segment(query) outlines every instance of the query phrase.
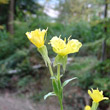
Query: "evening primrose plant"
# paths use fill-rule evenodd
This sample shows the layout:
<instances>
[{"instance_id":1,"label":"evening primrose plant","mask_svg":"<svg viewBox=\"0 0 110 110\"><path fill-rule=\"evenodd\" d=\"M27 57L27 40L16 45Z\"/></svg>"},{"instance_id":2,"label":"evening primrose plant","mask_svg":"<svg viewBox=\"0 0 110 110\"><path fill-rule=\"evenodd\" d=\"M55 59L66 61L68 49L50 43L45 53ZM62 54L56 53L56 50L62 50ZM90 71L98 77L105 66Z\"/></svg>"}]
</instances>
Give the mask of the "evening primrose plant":
<instances>
[{"instance_id":1,"label":"evening primrose plant","mask_svg":"<svg viewBox=\"0 0 110 110\"><path fill-rule=\"evenodd\" d=\"M44 99L47 99L47 97L52 96L57 96L60 104L61 110L63 110L63 88L71 81L77 78L75 77L67 80L62 83L61 82L61 78L62 76L60 72L60 67L62 66L64 71L65 71L67 62L68 54L74 53L78 52L82 45L82 43L75 39L70 39L70 36L66 41L66 37L63 41L63 39L61 39L61 36L57 37L58 36L55 36L50 40L49 45L51 45L54 52L57 54L54 61L53 65L54 67L57 66L57 74L56 74L53 72L51 64L52 64L48 55L47 46L46 48L45 42L46 38L45 37L46 34L48 29L44 30L46 29L40 30L41 29L37 29L35 30L30 32L26 32L26 34L29 40L36 46L38 51L42 56L45 62L45 65L50 68L49 69L51 77L53 89L53 91L48 93L48 94L44 96ZM100 101L107 99L108 99L107 97L103 97L103 92L101 91L100 93L98 89L97 90L93 90L92 88L92 91L88 90L89 95L90 95L93 100L93 103L91 108L89 105L85 107L85 110L96 110L98 106Z\"/></svg>"},{"instance_id":2,"label":"evening primrose plant","mask_svg":"<svg viewBox=\"0 0 110 110\"><path fill-rule=\"evenodd\" d=\"M51 92L44 96L44 100L45 99L50 96L57 96L60 104L61 110L63 110L63 103L62 105L63 99L63 90L64 86L65 86L71 81L75 79L76 79L76 77L66 80L62 85L61 80L62 75L60 73L60 68L61 64L63 66L63 70L65 71L67 62L68 54L73 53L74 53L78 52L80 48L82 45L82 43L75 39L71 39L71 41L69 36L68 41L66 41L66 38L63 40L59 37L56 36L51 39L49 43L52 47L54 52L58 54L57 55L55 58L55 62L54 60L53 66L57 66L57 74L54 74L52 69L51 62L49 58L47 48L45 44L45 34L47 33L47 29L45 30L46 29L40 30L41 29L37 29L35 30L30 32L26 32L26 34L29 40L36 46L38 51L39 51L43 58L45 62L46 66L50 67L49 68L50 73L51 75L53 90L53 92Z\"/></svg>"}]
</instances>

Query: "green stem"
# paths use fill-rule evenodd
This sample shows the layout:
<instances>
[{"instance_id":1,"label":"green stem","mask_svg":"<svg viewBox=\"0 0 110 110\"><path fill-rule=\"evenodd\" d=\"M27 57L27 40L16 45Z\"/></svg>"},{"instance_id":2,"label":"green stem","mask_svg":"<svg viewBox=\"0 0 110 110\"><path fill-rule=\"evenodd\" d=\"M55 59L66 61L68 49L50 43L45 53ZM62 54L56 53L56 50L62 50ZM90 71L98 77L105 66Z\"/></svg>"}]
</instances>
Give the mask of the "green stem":
<instances>
[{"instance_id":1,"label":"green stem","mask_svg":"<svg viewBox=\"0 0 110 110\"><path fill-rule=\"evenodd\" d=\"M57 67L57 79L60 80L60 64L58 64Z\"/></svg>"},{"instance_id":2,"label":"green stem","mask_svg":"<svg viewBox=\"0 0 110 110\"><path fill-rule=\"evenodd\" d=\"M63 92L62 94L63 91L61 86L60 73L60 64L58 64L57 67L57 81L59 90L59 94L58 97L61 109L62 110L63 110L63 102L62 104L63 98Z\"/></svg>"},{"instance_id":3,"label":"green stem","mask_svg":"<svg viewBox=\"0 0 110 110\"><path fill-rule=\"evenodd\" d=\"M91 110L97 110L99 103L97 103L93 101L92 104L92 106Z\"/></svg>"},{"instance_id":4,"label":"green stem","mask_svg":"<svg viewBox=\"0 0 110 110\"><path fill-rule=\"evenodd\" d=\"M60 107L61 109L59 110L63 110L63 107L62 100L59 96Z\"/></svg>"},{"instance_id":5,"label":"green stem","mask_svg":"<svg viewBox=\"0 0 110 110\"><path fill-rule=\"evenodd\" d=\"M61 92L61 86L60 73L60 64L58 64L57 67L57 82L59 90L59 95Z\"/></svg>"},{"instance_id":6,"label":"green stem","mask_svg":"<svg viewBox=\"0 0 110 110\"><path fill-rule=\"evenodd\" d=\"M50 63L48 63L49 69L51 76L53 76L53 71Z\"/></svg>"}]
</instances>

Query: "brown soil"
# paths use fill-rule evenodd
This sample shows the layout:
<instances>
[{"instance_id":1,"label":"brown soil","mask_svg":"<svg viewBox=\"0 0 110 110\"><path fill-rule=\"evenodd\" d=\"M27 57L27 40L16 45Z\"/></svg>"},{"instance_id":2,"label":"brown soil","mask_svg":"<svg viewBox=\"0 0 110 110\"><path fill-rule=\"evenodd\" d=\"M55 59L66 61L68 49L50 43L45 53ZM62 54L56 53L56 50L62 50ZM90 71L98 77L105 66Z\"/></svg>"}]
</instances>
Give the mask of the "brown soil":
<instances>
[{"instance_id":1,"label":"brown soil","mask_svg":"<svg viewBox=\"0 0 110 110\"><path fill-rule=\"evenodd\" d=\"M7 94L3 95L4 94L0 95L0 110L60 110L58 103L55 101L58 99L53 98L56 100L54 100L50 98L46 100L48 101L44 101L44 100L39 103L35 103L37 104L31 102L29 99L25 98L21 98L17 96L17 98L15 95L11 94Z\"/></svg>"}]
</instances>

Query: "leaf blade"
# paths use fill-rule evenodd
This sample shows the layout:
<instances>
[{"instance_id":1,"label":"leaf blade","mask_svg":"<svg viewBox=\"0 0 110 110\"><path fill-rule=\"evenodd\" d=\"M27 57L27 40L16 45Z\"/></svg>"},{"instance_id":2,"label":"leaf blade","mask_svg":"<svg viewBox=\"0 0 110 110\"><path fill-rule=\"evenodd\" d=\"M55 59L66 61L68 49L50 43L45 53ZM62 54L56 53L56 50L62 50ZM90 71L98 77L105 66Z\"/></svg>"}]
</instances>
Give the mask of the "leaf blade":
<instances>
[{"instance_id":1,"label":"leaf blade","mask_svg":"<svg viewBox=\"0 0 110 110\"><path fill-rule=\"evenodd\" d=\"M64 82L62 86L63 87L64 87L71 81L77 79L77 77L76 77L69 79L65 81Z\"/></svg>"},{"instance_id":2,"label":"leaf blade","mask_svg":"<svg viewBox=\"0 0 110 110\"><path fill-rule=\"evenodd\" d=\"M44 96L44 100L46 100L49 96L53 96L57 95L53 92L50 92Z\"/></svg>"}]
</instances>

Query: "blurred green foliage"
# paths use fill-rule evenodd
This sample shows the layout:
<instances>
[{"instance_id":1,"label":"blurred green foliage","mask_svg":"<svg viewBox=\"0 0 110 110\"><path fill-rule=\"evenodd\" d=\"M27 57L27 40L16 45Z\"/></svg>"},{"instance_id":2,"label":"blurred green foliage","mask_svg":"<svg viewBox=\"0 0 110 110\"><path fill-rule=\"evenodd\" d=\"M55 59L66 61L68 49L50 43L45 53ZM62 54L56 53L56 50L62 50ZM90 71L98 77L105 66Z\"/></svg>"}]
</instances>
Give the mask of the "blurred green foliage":
<instances>
[{"instance_id":1,"label":"blurred green foliage","mask_svg":"<svg viewBox=\"0 0 110 110\"><path fill-rule=\"evenodd\" d=\"M24 77L20 79L20 80L17 84L18 88L24 88L29 85L29 83L35 82L35 81L31 75L28 75Z\"/></svg>"},{"instance_id":2,"label":"blurred green foliage","mask_svg":"<svg viewBox=\"0 0 110 110\"><path fill-rule=\"evenodd\" d=\"M9 87L11 81L9 76L2 76L4 77L0 78L0 88L4 89Z\"/></svg>"},{"instance_id":3,"label":"blurred green foliage","mask_svg":"<svg viewBox=\"0 0 110 110\"><path fill-rule=\"evenodd\" d=\"M30 17L26 19L26 22L24 21L15 20L14 22L15 32L13 36L6 32L6 30L4 30L0 31L0 50L1 54L0 55L0 60L1 58L0 64L2 68L1 70L3 70L1 73L9 68L10 69L14 69L19 68L25 72L29 70L26 68L28 68L30 64L26 67L23 65L30 61L29 60L28 58L29 54L30 43L28 40L28 39L25 34L27 31L31 31L37 28L46 29L48 26L48 31L46 39L47 39L46 44L47 45L49 50L49 54L52 54L53 56L53 51L52 53L51 48L48 44L49 41L53 36L58 35L56 36L62 35L62 38L68 37L71 35L72 37L70 38L75 38L80 40L83 44L83 46L78 55L81 56L85 56L91 55L95 56L100 57L101 53L101 47L103 39L103 34L104 36L103 29L103 23L99 23L95 25L94 25L90 22L91 23L84 21L74 22L70 24L64 24L57 22L53 22L53 20L51 18L44 14L43 15L41 11L39 11L35 14L37 14L40 16L33 18L31 15ZM86 77L80 79L84 80L83 81L87 78L91 77L92 76L88 73L84 75ZM75 69L79 68L78 69L80 70L80 68L83 68L79 65L78 67L76 64ZM33 55L35 55L34 48L30 49L33 51ZM90 81L89 81L85 83L91 83ZM87 84L85 84L86 87ZM37 57L39 56L38 54ZM107 41L108 43L108 40Z\"/></svg>"},{"instance_id":4,"label":"blurred green foliage","mask_svg":"<svg viewBox=\"0 0 110 110\"><path fill-rule=\"evenodd\" d=\"M110 97L110 79L109 81L110 73L110 60L108 59L103 62L100 62L101 55L102 51L102 45L103 39L107 37L106 45L107 47L107 58L110 58L110 28L110 18L104 19L102 19L94 15L90 22L87 21L83 19L76 21L72 20L71 23L67 20L66 23L59 22L59 20L57 19L53 19L48 16L44 13L43 12L43 7L38 5L39 4L33 4L33 0L27 1L29 0L18 0L20 1L16 1L15 17L14 24L14 35L11 35L8 33L6 27L4 30L0 30L0 88L13 88L13 87L18 89L21 90L28 89L26 88L27 86L30 90L32 87L40 92L35 93L32 98L39 101L42 98L50 88L46 88L48 87L48 82L51 80L48 80L48 72L43 69L45 68L37 69L33 70L32 66L43 62L41 57L36 48L28 39L25 34L27 31L29 32L36 29L40 28L41 29L46 29L48 26L48 31L46 36L46 40L45 44L47 45L49 52L49 56L53 58L55 56L50 45L48 45L49 40L54 36L61 36L62 39L67 38L71 35L71 39L77 39L82 42L83 45L79 52L80 53L75 54L76 57L70 56L73 57L73 62L71 62L67 67L67 72L69 73L64 75L68 77L73 77L73 75L77 77L78 77L78 81L77 86L83 89L84 90L86 90L93 87L93 88L97 88L98 87L99 89L104 91L106 95ZM7 22L7 15L8 14L4 13L5 15L1 17L0 15L0 19L4 25L6 20ZM7 74L11 71L9 70L15 70L18 72L14 74ZM104 32L104 27L108 28L106 35ZM1 6L4 7L4 10L7 10L7 6ZM47 80L44 80L44 77L47 78ZM26 5L29 4L31 5ZM35 88L38 87L37 89Z\"/></svg>"},{"instance_id":5,"label":"blurred green foliage","mask_svg":"<svg viewBox=\"0 0 110 110\"><path fill-rule=\"evenodd\" d=\"M109 81L110 73L110 60L108 59L103 62L98 61L95 57L91 56L92 57L81 57L75 58L75 59L74 63L69 65L68 67L69 75L76 75L74 76L78 77L78 84L77 82L78 86L79 86L84 89L86 90L92 88L96 88L98 87L99 89L104 91L106 95L110 97L110 93L109 95L110 89L110 79Z\"/></svg>"}]
</instances>

